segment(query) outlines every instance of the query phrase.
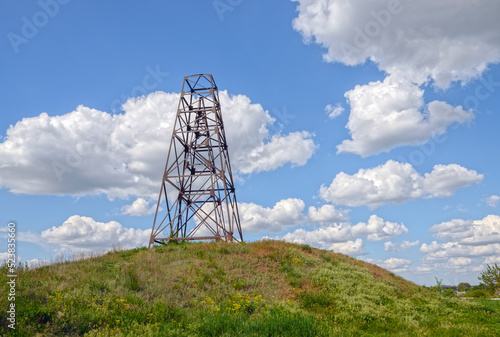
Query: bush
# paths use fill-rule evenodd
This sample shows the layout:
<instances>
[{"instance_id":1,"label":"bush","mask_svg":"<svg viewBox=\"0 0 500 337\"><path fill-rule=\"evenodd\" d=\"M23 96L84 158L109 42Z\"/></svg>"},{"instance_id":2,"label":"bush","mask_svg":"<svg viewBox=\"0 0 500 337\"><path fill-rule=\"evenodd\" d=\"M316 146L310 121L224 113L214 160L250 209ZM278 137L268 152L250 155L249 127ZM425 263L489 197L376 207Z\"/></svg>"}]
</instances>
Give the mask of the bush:
<instances>
[{"instance_id":1,"label":"bush","mask_svg":"<svg viewBox=\"0 0 500 337\"><path fill-rule=\"evenodd\" d=\"M483 290L481 290L475 289L477 290L472 290L468 292L467 292L465 296L468 297L481 298L485 298L487 297L487 293Z\"/></svg>"},{"instance_id":2,"label":"bush","mask_svg":"<svg viewBox=\"0 0 500 337\"><path fill-rule=\"evenodd\" d=\"M443 293L442 292L443 296L447 297L451 297L455 296L455 295L454 291L450 288L446 289Z\"/></svg>"}]
</instances>

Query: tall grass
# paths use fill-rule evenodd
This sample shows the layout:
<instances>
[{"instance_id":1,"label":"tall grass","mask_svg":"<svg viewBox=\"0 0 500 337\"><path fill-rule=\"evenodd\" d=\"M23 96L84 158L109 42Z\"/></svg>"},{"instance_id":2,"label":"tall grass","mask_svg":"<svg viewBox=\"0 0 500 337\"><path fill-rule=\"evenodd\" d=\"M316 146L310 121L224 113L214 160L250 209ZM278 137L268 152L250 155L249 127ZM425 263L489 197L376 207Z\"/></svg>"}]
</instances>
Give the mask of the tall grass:
<instances>
[{"instance_id":1,"label":"tall grass","mask_svg":"<svg viewBox=\"0 0 500 337\"><path fill-rule=\"evenodd\" d=\"M137 249L125 251L114 251L99 257L90 257L72 262L58 263L31 270L20 270L16 301L17 309L17 336L425 336L497 336L500 332L500 301L482 301L470 302L441 296L405 280L376 266L344 256L306 246L273 241L248 244L202 243L171 244L151 249ZM1 284L6 284L6 272L2 268L0 278ZM2 319L2 333L7 333L5 314ZM0 302L2 309L7 306L6 298L2 295Z\"/></svg>"}]
</instances>

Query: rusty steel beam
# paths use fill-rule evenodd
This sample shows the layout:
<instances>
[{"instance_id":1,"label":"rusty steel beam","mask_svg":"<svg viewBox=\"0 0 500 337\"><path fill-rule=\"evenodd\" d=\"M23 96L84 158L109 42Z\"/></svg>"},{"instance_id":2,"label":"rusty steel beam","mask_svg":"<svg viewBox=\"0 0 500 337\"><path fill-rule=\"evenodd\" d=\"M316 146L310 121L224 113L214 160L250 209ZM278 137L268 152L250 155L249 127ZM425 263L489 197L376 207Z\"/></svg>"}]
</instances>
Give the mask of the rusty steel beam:
<instances>
[{"instance_id":1,"label":"rusty steel beam","mask_svg":"<svg viewBox=\"0 0 500 337\"><path fill-rule=\"evenodd\" d=\"M223 238L228 238L225 236L206 236L200 237L202 236L198 237L189 237L177 238L173 237L165 238L155 238L155 242L160 243L162 243L162 241L180 241L199 240L212 240L219 241Z\"/></svg>"},{"instance_id":2,"label":"rusty steel beam","mask_svg":"<svg viewBox=\"0 0 500 337\"><path fill-rule=\"evenodd\" d=\"M163 243L171 241L198 240L235 241L242 242L243 238L229 156L217 86L211 74L185 76L183 84L160 191L153 225L150 238L149 247L155 243ZM200 229L203 233L199 236L195 235Z\"/></svg>"}]
</instances>

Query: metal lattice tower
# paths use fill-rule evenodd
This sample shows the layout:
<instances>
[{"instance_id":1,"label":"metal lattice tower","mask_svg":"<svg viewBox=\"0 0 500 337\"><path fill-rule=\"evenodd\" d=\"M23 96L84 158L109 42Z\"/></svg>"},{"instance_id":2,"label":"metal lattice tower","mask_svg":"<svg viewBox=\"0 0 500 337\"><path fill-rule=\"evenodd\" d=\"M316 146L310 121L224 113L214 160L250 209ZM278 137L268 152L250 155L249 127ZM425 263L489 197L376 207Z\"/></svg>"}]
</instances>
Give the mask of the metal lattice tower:
<instances>
[{"instance_id":1,"label":"metal lattice tower","mask_svg":"<svg viewBox=\"0 0 500 337\"><path fill-rule=\"evenodd\" d=\"M165 243L169 240L204 240L243 241L239 216L227 145L217 87L211 74L185 76L181 94L156 210L149 246L155 243ZM201 236L197 236L198 231L203 232ZM162 209L163 201L166 207Z\"/></svg>"}]
</instances>

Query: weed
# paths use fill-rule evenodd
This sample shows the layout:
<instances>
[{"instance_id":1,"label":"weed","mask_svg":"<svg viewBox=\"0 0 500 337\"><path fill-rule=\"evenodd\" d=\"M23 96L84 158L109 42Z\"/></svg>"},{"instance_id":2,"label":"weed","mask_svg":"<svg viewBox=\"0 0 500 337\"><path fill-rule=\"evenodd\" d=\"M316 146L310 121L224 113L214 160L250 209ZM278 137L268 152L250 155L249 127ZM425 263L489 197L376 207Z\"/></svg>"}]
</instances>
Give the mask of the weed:
<instances>
[{"instance_id":1,"label":"weed","mask_svg":"<svg viewBox=\"0 0 500 337\"><path fill-rule=\"evenodd\" d=\"M196 257L200 258L204 258L206 256L206 252L205 251L200 249L200 250L195 251L194 253Z\"/></svg>"},{"instance_id":2,"label":"weed","mask_svg":"<svg viewBox=\"0 0 500 337\"><path fill-rule=\"evenodd\" d=\"M233 283L233 288L237 290L240 290L244 288L245 287L245 283L244 280L238 280L234 282Z\"/></svg>"},{"instance_id":3,"label":"weed","mask_svg":"<svg viewBox=\"0 0 500 337\"><path fill-rule=\"evenodd\" d=\"M115 252L74 262L57 263L32 270L19 269L16 305L17 335L23 336L246 336L500 336L500 301L477 300L465 301L443 295L418 286L377 267L342 255L278 241L268 241L249 244L205 243L189 243L169 244L151 249L139 249ZM6 269L1 267L0 281L6 294ZM0 308L8 304L6 296L0 296Z\"/></svg>"},{"instance_id":4,"label":"weed","mask_svg":"<svg viewBox=\"0 0 500 337\"><path fill-rule=\"evenodd\" d=\"M299 298L301 303L304 308L311 309L323 309L330 306L334 303L332 294L325 292L301 292Z\"/></svg>"},{"instance_id":5,"label":"weed","mask_svg":"<svg viewBox=\"0 0 500 337\"><path fill-rule=\"evenodd\" d=\"M128 268L125 273L123 279L124 286L129 290L135 292L139 290L140 288L139 278L135 270L131 268Z\"/></svg>"},{"instance_id":6,"label":"weed","mask_svg":"<svg viewBox=\"0 0 500 337\"><path fill-rule=\"evenodd\" d=\"M304 245L301 245L301 249L304 251L308 252L312 252L312 247L306 244L302 244Z\"/></svg>"},{"instance_id":7,"label":"weed","mask_svg":"<svg viewBox=\"0 0 500 337\"><path fill-rule=\"evenodd\" d=\"M230 254L230 250L226 247L222 247L219 249L219 253L222 254Z\"/></svg>"}]
</instances>

